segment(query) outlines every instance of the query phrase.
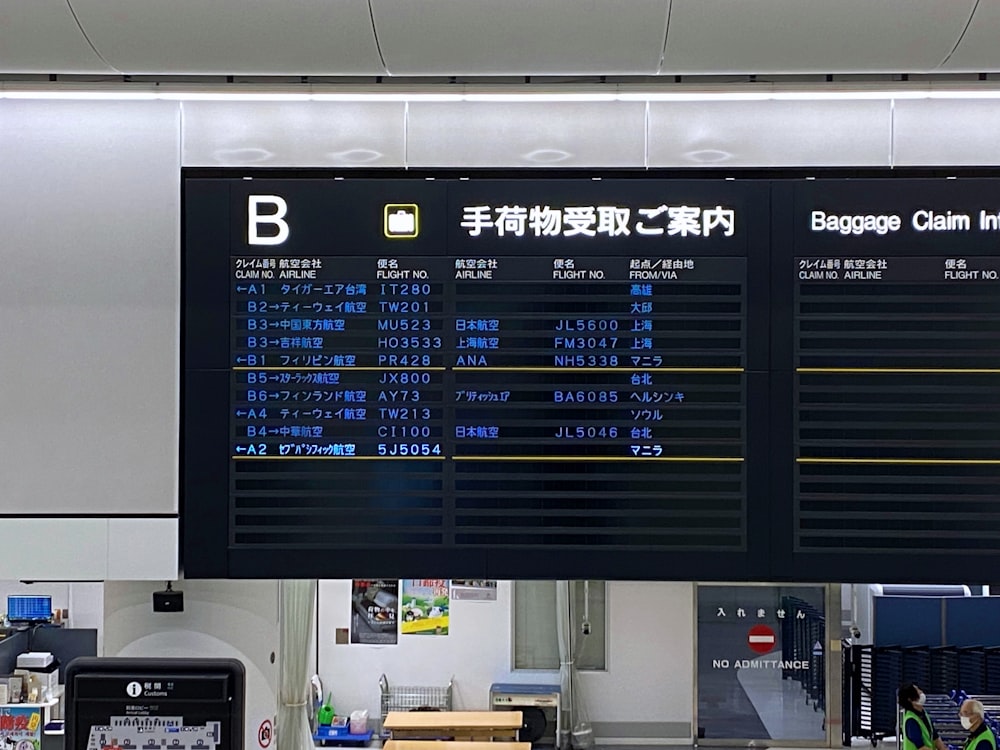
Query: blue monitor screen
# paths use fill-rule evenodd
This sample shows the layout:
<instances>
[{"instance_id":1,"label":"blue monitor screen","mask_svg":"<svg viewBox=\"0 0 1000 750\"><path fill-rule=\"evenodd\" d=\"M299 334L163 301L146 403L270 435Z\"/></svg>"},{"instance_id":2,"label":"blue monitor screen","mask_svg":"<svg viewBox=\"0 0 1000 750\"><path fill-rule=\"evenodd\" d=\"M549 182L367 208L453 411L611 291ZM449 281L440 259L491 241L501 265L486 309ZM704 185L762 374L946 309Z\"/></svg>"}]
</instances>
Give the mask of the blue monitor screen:
<instances>
[{"instance_id":1,"label":"blue monitor screen","mask_svg":"<svg viewBox=\"0 0 1000 750\"><path fill-rule=\"evenodd\" d=\"M12 622L35 622L52 620L51 596L13 595L7 597L7 617Z\"/></svg>"}]
</instances>

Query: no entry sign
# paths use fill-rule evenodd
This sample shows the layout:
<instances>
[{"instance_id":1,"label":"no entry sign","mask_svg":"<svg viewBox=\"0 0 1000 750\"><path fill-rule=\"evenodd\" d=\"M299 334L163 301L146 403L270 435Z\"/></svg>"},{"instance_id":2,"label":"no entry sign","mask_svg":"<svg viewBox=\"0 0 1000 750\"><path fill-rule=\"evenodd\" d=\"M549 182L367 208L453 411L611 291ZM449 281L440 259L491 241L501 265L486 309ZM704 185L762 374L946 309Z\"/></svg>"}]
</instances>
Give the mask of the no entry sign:
<instances>
[{"instance_id":1,"label":"no entry sign","mask_svg":"<svg viewBox=\"0 0 1000 750\"><path fill-rule=\"evenodd\" d=\"M774 630L767 625L759 624L750 628L747 639L748 646L752 651L762 654L767 653L774 649L776 642L776 638Z\"/></svg>"}]
</instances>

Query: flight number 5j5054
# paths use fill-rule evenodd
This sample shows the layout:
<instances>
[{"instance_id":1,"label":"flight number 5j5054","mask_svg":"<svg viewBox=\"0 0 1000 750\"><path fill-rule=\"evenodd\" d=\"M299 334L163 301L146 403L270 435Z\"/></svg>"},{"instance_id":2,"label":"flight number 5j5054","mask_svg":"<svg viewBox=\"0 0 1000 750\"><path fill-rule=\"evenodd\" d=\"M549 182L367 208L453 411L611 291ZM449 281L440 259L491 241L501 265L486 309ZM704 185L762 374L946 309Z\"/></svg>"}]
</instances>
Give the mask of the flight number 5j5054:
<instances>
[{"instance_id":1,"label":"flight number 5j5054","mask_svg":"<svg viewBox=\"0 0 1000 750\"><path fill-rule=\"evenodd\" d=\"M377 447L377 454L380 456L437 456L441 455L441 448L439 443L380 443Z\"/></svg>"}]
</instances>

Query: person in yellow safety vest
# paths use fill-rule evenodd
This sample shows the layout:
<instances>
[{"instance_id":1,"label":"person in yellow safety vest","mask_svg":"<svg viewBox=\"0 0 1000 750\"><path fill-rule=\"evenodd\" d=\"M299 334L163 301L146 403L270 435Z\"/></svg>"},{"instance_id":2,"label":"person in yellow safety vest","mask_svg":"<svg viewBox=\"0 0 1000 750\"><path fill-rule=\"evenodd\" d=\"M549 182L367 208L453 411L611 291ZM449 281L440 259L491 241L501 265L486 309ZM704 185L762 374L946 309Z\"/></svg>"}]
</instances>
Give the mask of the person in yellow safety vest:
<instances>
[{"instance_id":1,"label":"person in yellow safety vest","mask_svg":"<svg viewBox=\"0 0 1000 750\"><path fill-rule=\"evenodd\" d=\"M906 683L899 688L898 695L898 705L903 709L902 730L902 750L947 750L946 746L934 728L931 720L924 710L925 695L916 684Z\"/></svg>"},{"instance_id":2,"label":"person in yellow safety vest","mask_svg":"<svg viewBox=\"0 0 1000 750\"><path fill-rule=\"evenodd\" d=\"M997 743L993 732L985 722L985 711L982 702L974 699L968 699L963 702L960 708L959 715L963 728L969 731L969 735L962 750L997 750Z\"/></svg>"}]
</instances>

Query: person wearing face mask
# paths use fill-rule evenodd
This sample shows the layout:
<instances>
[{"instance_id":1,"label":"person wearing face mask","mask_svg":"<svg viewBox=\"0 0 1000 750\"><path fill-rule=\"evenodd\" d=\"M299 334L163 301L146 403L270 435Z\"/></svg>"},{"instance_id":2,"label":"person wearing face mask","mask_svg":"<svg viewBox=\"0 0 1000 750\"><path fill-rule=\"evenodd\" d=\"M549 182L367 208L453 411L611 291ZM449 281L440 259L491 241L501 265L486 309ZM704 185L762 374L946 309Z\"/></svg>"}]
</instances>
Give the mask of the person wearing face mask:
<instances>
[{"instance_id":1,"label":"person wearing face mask","mask_svg":"<svg viewBox=\"0 0 1000 750\"><path fill-rule=\"evenodd\" d=\"M924 710L925 695L916 684L906 683L899 688L898 695L898 704L903 711L902 728L902 750L947 750L946 746L934 728L931 720Z\"/></svg>"},{"instance_id":2,"label":"person wearing face mask","mask_svg":"<svg viewBox=\"0 0 1000 750\"><path fill-rule=\"evenodd\" d=\"M997 750L996 739L992 731L984 721L985 713L983 704L979 700L969 699L963 702L960 708L959 715L963 728L969 731L969 735L962 750Z\"/></svg>"}]
</instances>

